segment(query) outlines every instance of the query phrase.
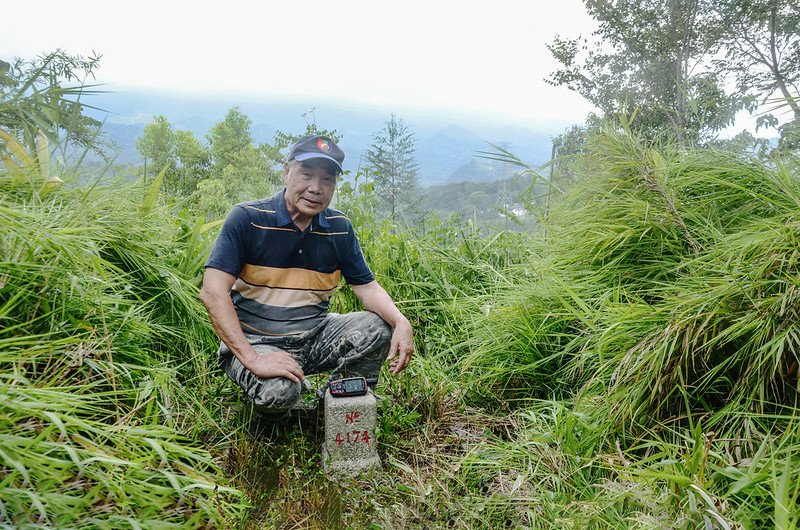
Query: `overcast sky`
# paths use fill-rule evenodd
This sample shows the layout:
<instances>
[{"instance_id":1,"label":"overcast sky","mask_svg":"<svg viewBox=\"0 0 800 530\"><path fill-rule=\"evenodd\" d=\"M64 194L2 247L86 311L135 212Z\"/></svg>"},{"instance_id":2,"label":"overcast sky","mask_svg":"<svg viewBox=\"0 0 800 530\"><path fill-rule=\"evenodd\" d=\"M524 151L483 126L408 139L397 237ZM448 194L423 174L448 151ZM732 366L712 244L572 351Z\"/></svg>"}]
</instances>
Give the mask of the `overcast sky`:
<instances>
[{"instance_id":1,"label":"overcast sky","mask_svg":"<svg viewBox=\"0 0 800 530\"><path fill-rule=\"evenodd\" d=\"M547 120L581 121L592 108L579 96L561 87L548 86L543 80L556 66L545 46L556 34L572 36L591 32L593 25L579 0L560 0L556 2L495 0L478 2L441 0L363 1L244 2L240 0L187 2L140 0L136 2L46 0L34 3L6 2L0 16L0 58L30 57L58 48L77 54L102 53L98 80L116 91L140 89L165 90L183 93L302 98L320 104L333 102L372 105L394 112L413 111L460 113L476 117L484 115L496 121L528 125Z\"/></svg>"}]
</instances>

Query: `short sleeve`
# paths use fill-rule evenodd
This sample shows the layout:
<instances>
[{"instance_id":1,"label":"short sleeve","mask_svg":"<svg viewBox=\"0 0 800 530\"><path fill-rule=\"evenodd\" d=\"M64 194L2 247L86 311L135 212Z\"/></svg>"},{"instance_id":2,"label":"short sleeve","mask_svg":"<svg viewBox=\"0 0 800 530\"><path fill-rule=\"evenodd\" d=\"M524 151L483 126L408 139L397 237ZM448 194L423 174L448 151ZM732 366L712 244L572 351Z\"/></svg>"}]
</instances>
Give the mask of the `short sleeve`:
<instances>
[{"instance_id":1,"label":"short sleeve","mask_svg":"<svg viewBox=\"0 0 800 530\"><path fill-rule=\"evenodd\" d=\"M250 225L250 220L246 210L237 204L229 213L216 240L209 258L204 266L221 270L237 277L245 265L247 256L245 251L248 247L248 237Z\"/></svg>"},{"instance_id":2,"label":"short sleeve","mask_svg":"<svg viewBox=\"0 0 800 530\"><path fill-rule=\"evenodd\" d=\"M342 273L348 284L355 285L363 285L371 282L375 279L365 260L356 234L351 224L348 223L348 237L349 241L347 250L345 254L346 258L342 264Z\"/></svg>"}]
</instances>

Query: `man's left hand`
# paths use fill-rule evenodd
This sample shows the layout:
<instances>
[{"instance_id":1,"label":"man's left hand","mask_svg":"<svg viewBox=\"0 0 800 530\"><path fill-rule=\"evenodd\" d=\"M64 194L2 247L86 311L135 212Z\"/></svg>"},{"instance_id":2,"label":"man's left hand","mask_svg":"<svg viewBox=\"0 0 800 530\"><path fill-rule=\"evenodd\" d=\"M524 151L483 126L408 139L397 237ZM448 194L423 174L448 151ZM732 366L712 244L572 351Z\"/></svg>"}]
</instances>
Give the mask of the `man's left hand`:
<instances>
[{"instance_id":1,"label":"man's left hand","mask_svg":"<svg viewBox=\"0 0 800 530\"><path fill-rule=\"evenodd\" d=\"M390 372L395 376L407 367L411 359L414 349L412 328L408 320L397 308L392 300L383 288L374 280L366 284L350 286L356 296L360 300L367 311L371 311L377 314L394 329L387 359L390 363Z\"/></svg>"},{"instance_id":2,"label":"man's left hand","mask_svg":"<svg viewBox=\"0 0 800 530\"><path fill-rule=\"evenodd\" d=\"M389 353L387 359L390 363L390 372L394 375L398 374L407 367L413 354L414 349L412 329L410 324L407 319L403 318L395 327L393 333Z\"/></svg>"}]
</instances>

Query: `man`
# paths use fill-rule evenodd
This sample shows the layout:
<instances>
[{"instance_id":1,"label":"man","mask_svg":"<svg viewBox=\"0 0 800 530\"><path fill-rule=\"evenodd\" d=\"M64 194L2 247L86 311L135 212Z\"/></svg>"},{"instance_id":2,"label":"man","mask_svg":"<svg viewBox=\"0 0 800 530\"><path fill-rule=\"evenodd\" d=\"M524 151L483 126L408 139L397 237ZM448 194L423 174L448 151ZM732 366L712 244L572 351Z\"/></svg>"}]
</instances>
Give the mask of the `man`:
<instances>
[{"instance_id":1,"label":"man","mask_svg":"<svg viewBox=\"0 0 800 530\"><path fill-rule=\"evenodd\" d=\"M342 213L329 208L345 155L330 138L323 136L306 136L293 145L283 169L285 188L273 197L237 205L229 213L207 262L200 297L207 309L213 326L222 343L217 353L218 363L262 412L278 415L287 413L299 401L306 374L332 371L331 379L350 376L362 376L376 381L383 362L389 358L391 374L397 375L408 365L413 351L412 329L386 292L375 280L364 259L351 223ZM366 311L341 315L328 313L329 300L336 290L341 276L347 281Z\"/></svg>"}]
</instances>

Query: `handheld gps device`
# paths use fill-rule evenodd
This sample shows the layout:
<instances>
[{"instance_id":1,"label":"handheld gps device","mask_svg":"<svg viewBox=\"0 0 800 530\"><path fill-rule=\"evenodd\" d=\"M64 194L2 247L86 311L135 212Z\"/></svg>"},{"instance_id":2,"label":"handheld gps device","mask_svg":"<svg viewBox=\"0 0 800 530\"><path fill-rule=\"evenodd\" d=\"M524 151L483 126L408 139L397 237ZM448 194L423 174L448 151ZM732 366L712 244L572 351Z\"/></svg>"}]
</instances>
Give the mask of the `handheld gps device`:
<instances>
[{"instance_id":1,"label":"handheld gps device","mask_svg":"<svg viewBox=\"0 0 800 530\"><path fill-rule=\"evenodd\" d=\"M351 377L330 381L329 388L332 397L348 397L365 395L368 390L368 384L366 378L362 377Z\"/></svg>"}]
</instances>

